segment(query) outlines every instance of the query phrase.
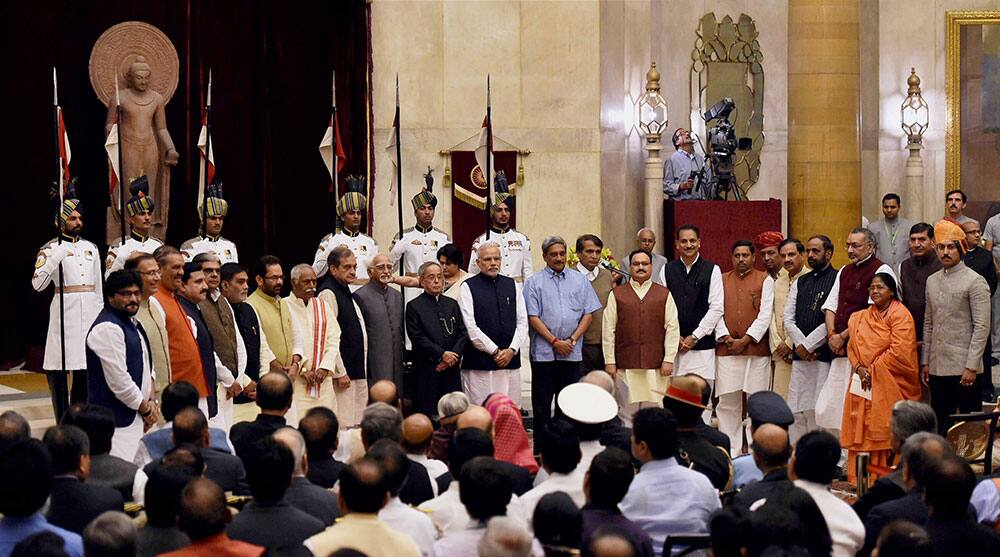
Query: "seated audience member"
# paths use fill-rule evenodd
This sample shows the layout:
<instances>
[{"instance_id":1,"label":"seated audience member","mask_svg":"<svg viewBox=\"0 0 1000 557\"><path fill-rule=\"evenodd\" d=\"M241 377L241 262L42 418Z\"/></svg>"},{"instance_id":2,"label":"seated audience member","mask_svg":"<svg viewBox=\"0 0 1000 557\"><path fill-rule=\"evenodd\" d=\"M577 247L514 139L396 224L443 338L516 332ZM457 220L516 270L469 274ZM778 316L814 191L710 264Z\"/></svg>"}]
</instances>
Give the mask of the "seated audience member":
<instances>
[{"instance_id":1,"label":"seated audience member","mask_svg":"<svg viewBox=\"0 0 1000 557\"><path fill-rule=\"evenodd\" d=\"M533 538L526 528L516 520L503 516L496 516L489 520L485 532L477 545L478 557L528 557L532 555L533 543Z\"/></svg>"},{"instance_id":2,"label":"seated audience member","mask_svg":"<svg viewBox=\"0 0 1000 557\"><path fill-rule=\"evenodd\" d=\"M891 447L897 463L905 442L911 435L920 432L937 432L936 416L931 405L915 401L903 400L895 403L893 407L890 422ZM889 474L878 478L869 490L852 505L861 519L865 521L869 512L874 506L905 496L908 490L902 476L902 466L897 466L895 470Z\"/></svg>"},{"instance_id":3,"label":"seated audience member","mask_svg":"<svg viewBox=\"0 0 1000 557\"><path fill-rule=\"evenodd\" d=\"M434 554L440 556L456 556L475 555L478 543L484 534L488 521L495 516L505 516L513 494L510 481L494 458L480 456L469 460L461 469L458 479L461 502L470 519L463 528L446 532L443 537L434 544ZM458 431L456 437L461 434L462 430Z\"/></svg>"},{"instance_id":4,"label":"seated audience member","mask_svg":"<svg viewBox=\"0 0 1000 557\"><path fill-rule=\"evenodd\" d=\"M286 424L285 416L291 406L293 389L291 381L287 375L282 372L268 373L263 375L257 383L256 403L260 410L260 414L251 422L240 422L232 426L229 435L237 456L244 460L250 447L254 446L260 439L267 437Z\"/></svg>"},{"instance_id":5,"label":"seated audience member","mask_svg":"<svg viewBox=\"0 0 1000 557\"><path fill-rule=\"evenodd\" d=\"M365 451L376 442L381 439L389 439L396 443L400 443L402 439L402 416L398 409L384 402L379 401L371 404L363 410L361 425L361 439ZM421 464L411 461L412 465L408 467L407 477L400 491L400 499L405 503L411 505L418 505L433 498L433 489L431 480L426 468ZM390 381L381 381L378 383L388 383L394 396L395 388ZM388 390L388 386L384 386L383 392ZM374 385L372 391L376 392Z\"/></svg>"},{"instance_id":6,"label":"seated audience member","mask_svg":"<svg viewBox=\"0 0 1000 557\"><path fill-rule=\"evenodd\" d=\"M702 421L700 425L697 426L696 431L713 445L721 447L728 450L729 442L728 436L724 433ZM699 385L701 389L701 404L707 406L710 404L713 391L713 387L709 384L707 380L699 375L692 373L685 375L689 377Z\"/></svg>"},{"instance_id":7,"label":"seated audience member","mask_svg":"<svg viewBox=\"0 0 1000 557\"><path fill-rule=\"evenodd\" d=\"M162 458L164 454L174 446L172 439L172 423L178 412L187 407L192 406L197 407L199 398L197 389L191 383L184 381L178 381L167 386L161 394L161 412L165 423L154 427L141 438L134 463L142 469L148 464ZM209 428L210 448L232 454L232 450L226 432L218 428Z\"/></svg>"},{"instance_id":8,"label":"seated audience member","mask_svg":"<svg viewBox=\"0 0 1000 557\"><path fill-rule=\"evenodd\" d=\"M532 525L536 538L542 546L546 557L553 557L572 556L578 554L581 542L582 519L580 510L567 493L561 492L553 492L543 496L535 507L532 517Z\"/></svg>"},{"instance_id":9,"label":"seated audience member","mask_svg":"<svg viewBox=\"0 0 1000 557\"><path fill-rule=\"evenodd\" d=\"M767 555L830 555L830 543L826 544L826 553L812 553L808 547L812 533L798 515L790 508L784 505L776 505L766 502L752 512L739 507L728 507L713 516L710 522L710 530L712 554L717 557L755 557Z\"/></svg>"},{"instance_id":10,"label":"seated audience member","mask_svg":"<svg viewBox=\"0 0 1000 557\"><path fill-rule=\"evenodd\" d=\"M289 449L294 459L294 467L290 485L285 493L285 500L294 507L318 519L326 526L331 526L340 515L336 495L330 491L310 482L307 477L308 470L311 466L311 462L306 458L306 443L301 433L296 429L289 427L283 427L272 434L274 439Z\"/></svg>"},{"instance_id":11,"label":"seated audience member","mask_svg":"<svg viewBox=\"0 0 1000 557\"><path fill-rule=\"evenodd\" d=\"M864 525L847 503L829 491L829 487L836 474L841 452L839 440L829 433L821 430L814 430L803 435L796 444L790 467L792 477L796 486L806 491L813 499L820 510L828 526L833 544L833 557L853 557L863 545L865 534Z\"/></svg>"},{"instance_id":12,"label":"seated audience member","mask_svg":"<svg viewBox=\"0 0 1000 557\"><path fill-rule=\"evenodd\" d=\"M427 455L429 459L435 459L447 463L448 446L457 428L457 422L459 415L466 411L470 405L468 397L462 392L457 391L443 395L438 402L437 406L439 427L434 431Z\"/></svg>"},{"instance_id":13,"label":"seated audience member","mask_svg":"<svg viewBox=\"0 0 1000 557\"><path fill-rule=\"evenodd\" d=\"M679 460L685 461L690 468L705 475L717 490L725 490L730 483L732 462L726 449L713 444L704 436L700 434L698 428L705 424L702 415L708 407L701 403L701 386L695 375L671 377L663 399L663 407L671 412L677 421L677 441L679 453ZM730 439L726 436L726 446Z\"/></svg>"},{"instance_id":14,"label":"seated audience member","mask_svg":"<svg viewBox=\"0 0 1000 557\"><path fill-rule=\"evenodd\" d=\"M679 465L676 460L677 448L677 422L669 411L659 408L643 408L636 412L633 418L632 443L632 456L641 463L641 468L633 480L625 497L619 506L624 516L642 528L653 540L662 540L671 534L691 534L706 533L709 516L721 506L718 493L706 476Z\"/></svg>"},{"instance_id":15,"label":"seated audience member","mask_svg":"<svg viewBox=\"0 0 1000 557\"><path fill-rule=\"evenodd\" d=\"M26 419L15 411L9 410L0 414L0 450L16 442L26 440L31 437L30 425Z\"/></svg>"},{"instance_id":16,"label":"seated audience member","mask_svg":"<svg viewBox=\"0 0 1000 557\"><path fill-rule=\"evenodd\" d=\"M541 448L541 464L548 474L548 478L521 496L514 505L517 509L516 514L525 517L532 517L539 500L547 494L559 491L567 493L581 507L585 502L583 491L583 473L575 473L581 458L579 437L571 424L562 418L548 421L539 437Z\"/></svg>"},{"instance_id":17,"label":"seated audience member","mask_svg":"<svg viewBox=\"0 0 1000 557\"><path fill-rule=\"evenodd\" d=\"M337 449L338 443L339 424L336 414L328 408L322 407L316 407L309 410L304 417L300 420L298 429L304 438L306 445L308 464L307 478L312 483L324 489L332 489L337 482L345 464L335 459L333 455Z\"/></svg>"},{"instance_id":18,"label":"seated audience member","mask_svg":"<svg viewBox=\"0 0 1000 557\"><path fill-rule=\"evenodd\" d=\"M585 473L594 457L605 448L600 441L605 426L610 421L617 418L618 406L612 395L601 387L582 382L565 386L556 396L557 414L573 426L580 440L581 459L575 471L581 477ZM536 476L533 485L537 486L548 478L548 473L542 468Z\"/></svg>"},{"instance_id":19,"label":"seated audience member","mask_svg":"<svg viewBox=\"0 0 1000 557\"><path fill-rule=\"evenodd\" d=\"M4 554L5 556L14 557L67 557L71 554L67 553L65 541L60 536L48 531L41 531L25 538L18 543L9 554Z\"/></svg>"},{"instance_id":20,"label":"seated audience member","mask_svg":"<svg viewBox=\"0 0 1000 557\"><path fill-rule=\"evenodd\" d=\"M495 447L496 437L492 418L488 410L481 406L470 405L468 409L459 416L457 423L457 429L473 428L478 429L486 434L491 440L491 446ZM533 475L528 469L508 461L497 459L507 475L511 478L515 495L521 496L533 487ZM455 470L449 465L453 478ZM495 452L490 455L495 456Z\"/></svg>"},{"instance_id":21,"label":"seated audience member","mask_svg":"<svg viewBox=\"0 0 1000 557\"><path fill-rule=\"evenodd\" d=\"M304 540L324 530L326 524L287 503L285 493L291 482L294 465L292 453L286 446L267 435L249 447L245 447L247 478L253 499L232 520L225 530L231 539L282 551L290 551L300 547Z\"/></svg>"},{"instance_id":22,"label":"seated audience member","mask_svg":"<svg viewBox=\"0 0 1000 557\"><path fill-rule=\"evenodd\" d=\"M990 478L988 477L981 480L976 486L970 500L970 504L976 512L977 522L993 528L1000 531L1000 497L1000 478Z\"/></svg>"},{"instance_id":23,"label":"seated audience member","mask_svg":"<svg viewBox=\"0 0 1000 557\"><path fill-rule=\"evenodd\" d=\"M580 557L638 557L642 554L625 533L614 527L601 527L596 531L591 539L583 544Z\"/></svg>"},{"instance_id":24,"label":"seated audience member","mask_svg":"<svg viewBox=\"0 0 1000 557\"><path fill-rule=\"evenodd\" d=\"M144 506L146 515L146 523L138 532L136 556L141 557L152 557L187 546L190 542L189 537L178 529L177 524L181 493L186 485L197 476L183 465L160 465L153 469L145 486Z\"/></svg>"},{"instance_id":25,"label":"seated audience member","mask_svg":"<svg viewBox=\"0 0 1000 557\"><path fill-rule=\"evenodd\" d=\"M191 540L191 545L163 554L166 557L214 557L223 556L246 557L256 557L264 554L265 548L229 538L225 531L228 523L232 520L232 514L226 504L225 494L215 482L205 478L195 478L181 491L177 525Z\"/></svg>"},{"instance_id":26,"label":"seated audience member","mask_svg":"<svg viewBox=\"0 0 1000 557\"><path fill-rule=\"evenodd\" d=\"M386 485L389 493L389 500L378 513L379 520L399 532L412 538L424 556L433 555L433 546L437 536L433 522L426 514L403 503L398 496L406 477L411 463L402 447L388 439L381 439L370 447L367 456L380 465L384 472Z\"/></svg>"},{"instance_id":27,"label":"seated audience member","mask_svg":"<svg viewBox=\"0 0 1000 557\"><path fill-rule=\"evenodd\" d=\"M464 530L471 520L461 502L459 479L463 466L475 457L493 457L493 444L487 434L477 428L467 428L456 431L449 449L448 458L451 474L453 479L446 491L437 497L422 504L419 508L430 516L438 531L445 535Z\"/></svg>"},{"instance_id":28,"label":"seated audience member","mask_svg":"<svg viewBox=\"0 0 1000 557\"><path fill-rule=\"evenodd\" d=\"M747 400L747 414L751 421L750 425L751 439L758 428L766 424L773 424L787 431L794 422L794 415L784 398L772 391L759 391L749 396ZM739 489L753 481L762 479L764 475L751 454L746 454L733 459L733 488ZM699 381L705 381L699 377Z\"/></svg>"},{"instance_id":29,"label":"seated audience member","mask_svg":"<svg viewBox=\"0 0 1000 557\"><path fill-rule=\"evenodd\" d=\"M532 476L538 472L539 467L533 456L530 442L522 420L520 409L509 397L500 393L492 393L484 399L483 406L489 413L493 423L493 435L496 452L495 457L498 461L508 462L526 469Z\"/></svg>"},{"instance_id":30,"label":"seated audience member","mask_svg":"<svg viewBox=\"0 0 1000 557\"><path fill-rule=\"evenodd\" d=\"M201 410L190 406L180 411L175 417L172 428L172 438L175 445L190 444L199 448L199 452L205 463L205 477L213 481L226 492L231 492L238 495L249 495L249 490L245 480L245 467L239 458L231 454L214 449L209 446L209 433L208 422Z\"/></svg>"},{"instance_id":31,"label":"seated audience member","mask_svg":"<svg viewBox=\"0 0 1000 557\"><path fill-rule=\"evenodd\" d=\"M133 489L136 482L136 473L143 474L135 464L110 454L115 427L114 414L109 408L92 404L78 403L71 406L64 415L61 421L62 425L74 425L82 429L87 435L90 445L90 468L87 480L88 484L114 488L120 493L125 501L134 500ZM145 478L140 478L139 485L145 485ZM141 500L141 495L135 499Z\"/></svg>"},{"instance_id":32,"label":"seated audience member","mask_svg":"<svg viewBox=\"0 0 1000 557\"><path fill-rule=\"evenodd\" d=\"M396 531L378 518L377 514L385 504L389 497L384 475L380 466L370 458L365 457L345 468L341 475L338 499L341 512L343 516L337 524L306 540L305 546L314 556L326 556L342 548L352 548L362 552L369 557L419 557L422 553L410 537Z\"/></svg>"},{"instance_id":33,"label":"seated audience member","mask_svg":"<svg viewBox=\"0 0 1000 557\"><path fill-rule=\"evenodd\" d=\"M84 530L82 535L86 557L132 557L136 555L137 547L137 532L136 527L130 518L121 511L106 511L93 520Z\"/></svg>"},{"instance_id":34,"label":"seated audience member","mask_svg":"<svg viewBox=\"0 0 1000 557\"><path fill-rule=\"evenodd\" d=\"M733 504L749 510L754 503L761 499L766 499L775 489L786 489L791 486L788 473L788 464L792 451L788 431L776 425L768 423L756 428L754 432L751 445L752 457L755 463L755 467L763 472L763 477L759 480L751 482L734 496Z\"/></svg>"},{"instance_id":35,"label":"seated audience member","mask_svg":"<svg viewBox=\"0 0 1000 557\"><path fill-rule=\"evenodd\" d=\"M631 430L623 424L620 406L615 416L603 424L601 435L599 440L601 445L607 447L616 447L627 453L631 451ZM615 380L603 370L593 370L584 375L580 382L594 385L599 387L615 398Z\"/></svg>"},{"instance_id":36,"label":"seated audience member","mask_svg":"<svg viewBox=\"0 0 1000 557\"><path fill-rule=\"evenodd\" d=\"M909 436L903 446L900 467L904 484L908 490L904 496L884 502L871 509L864 520L866 533L865 546L858 555L867 555L874 549L879 532L890 522L897 519L904 519L922 527L928 519L927 508L923 501L926 472L932 462L947 454L953 454L953 450L947 440L934 433L926 432L919 432Z\"/></svg>"},{"instance_id":37,"label":"seated audience member","mask_svg":"<svg viewBox=\"0 0 1000 557\"><path fill-rule=\"evenodd\" d=\"M895 520L886 525L878 536L877 543L871 554L875 557L931 557L934 553L929 536L923 528L905 520Z\"/></svg>"},{"instance_id":38,"label":"seated audience member","mask_svg":"<svg viewBox=\"0 0 1000 557\"><path fill-rule=\"evenodd\" d=\"M582 544L585 548L592 540L599 529L608 526L616 528L627 538L640 557L654 557L652 540L648 534L633 522L623 516L619 508L619 504L625 496L634 477L634 472L630 456L617 448L609 447L594 457L584 477L583 488L587 502L581 510L582 518Z\"/></svg>"},{"instance_id":39,"label":"seated audience member","mask_svg":"<svg viewBox=\"0 0 1000 557\"><path fill-rule=\"evenodd\" d=\"M33 535L41 533L50 533L59 537L64 543L64 550L72 557L82 557L84 553L80 535L49 523L40 512L51 492L54 471L52 458L42 443L29 437L14 441L20 434L21 429L15 416L20 417L16 414L5 412L0 418L0 439L4 440L0 450L0 513L3 517L0 521L0 555L10 556L16 545Z\"/></svg>"},{"instance_id":40,"label":"seated audience member","mask_svg":"<svg viewBox=\"0 0 1000 557\"><path fill-rule=\"evenodd\" d=\"M428 458L427 454L431 441L434 429L431 420L424 414L416 413L408 416L403 420L402 445L406 452L409 459L422 465L427 469L432 486L433 493L435 497L446 489L448 484L451 480L446 464L439 460Z\"/></svg>"},{"instance_id":41,"label":"seated audience member","mask_svg":"<svg viewBox=\"0 0 1000 557\"><path fill-rule=\"evenodd\" d=\"M958 456L948 454L930 462L925 472L924 489L924 500L928 510L928 519L925 527L937 557L945 556L1000 555L1000 534L976 522L968 513L970 497L975 487L975 475L969 464Z\"/></svg>"},{"instance_id":42,"label":"seated audience member","mask_svg":"<svg viewBox=\"0 0 1000 557\"><path fill-rule=\"evenodd\" d=\"M89 442L85 433L77 426L53 426L46 431L43 441L52 458L54 475L47 516L49 523L80 534L88 523L105 511L119 511L123 509L124 501L120 493L113 488L91 485L86 482L89 472Z\"/></svg>"}]
</instances>

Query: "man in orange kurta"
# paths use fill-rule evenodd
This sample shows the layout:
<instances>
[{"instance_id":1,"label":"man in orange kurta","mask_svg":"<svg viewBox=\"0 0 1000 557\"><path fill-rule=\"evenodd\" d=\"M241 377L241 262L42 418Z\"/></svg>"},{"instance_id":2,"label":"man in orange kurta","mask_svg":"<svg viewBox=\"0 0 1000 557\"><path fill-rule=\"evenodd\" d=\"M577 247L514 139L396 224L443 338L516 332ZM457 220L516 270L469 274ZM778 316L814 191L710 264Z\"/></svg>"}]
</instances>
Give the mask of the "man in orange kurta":
<instances>
[{"instance_id":1,"label":"man in orange kurta","mask_svg":"<svg viewBox=\"0 0 1000 557\"><path fill-rule=\"evenodd\" d=\"M853 371L860 365L867 369L871 376L871 401L852 393L848 386L842 423L841 445L848 450L848 478L854 482L857 452L867 452L871 454L870 464L888 467L891 450L890 418L894 404L901 399L920 400L919 374L914 321L902 302L893 299L884 310L875 305L869 306L867 310L854 313L849 320L850 338L848 345L848 355ZM858 380L855 374L851 381Z\"/></svg>"}]
</instances>

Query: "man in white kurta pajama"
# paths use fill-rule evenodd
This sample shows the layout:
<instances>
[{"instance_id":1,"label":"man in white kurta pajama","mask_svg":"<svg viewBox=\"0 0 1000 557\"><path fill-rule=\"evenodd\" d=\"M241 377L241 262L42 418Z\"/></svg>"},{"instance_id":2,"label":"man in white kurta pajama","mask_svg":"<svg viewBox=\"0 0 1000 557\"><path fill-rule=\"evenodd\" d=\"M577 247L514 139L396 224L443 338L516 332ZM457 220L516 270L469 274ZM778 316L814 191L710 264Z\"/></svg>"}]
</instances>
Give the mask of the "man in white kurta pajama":
<instances>
[{"instance_id":1,"label":"man in white kurta pajama","mask_svg":"<svg viewBox=\"0 0 1000 557\"><path fill-rule=\"evenodd\" d=\"M293 321L299 329L306 333L305 357L299 375L294 379L292 407L287 414L289 419L294 421L294 426L313 407L322 406L337 411L333 377L338 373L343 376L343 371L337 371L336 363L340 342L340 329L334 312L326 300L316 297L317 276L309 264L300 264L291 269L292 294L287 299Z\"/></svg>"}]
</instances>

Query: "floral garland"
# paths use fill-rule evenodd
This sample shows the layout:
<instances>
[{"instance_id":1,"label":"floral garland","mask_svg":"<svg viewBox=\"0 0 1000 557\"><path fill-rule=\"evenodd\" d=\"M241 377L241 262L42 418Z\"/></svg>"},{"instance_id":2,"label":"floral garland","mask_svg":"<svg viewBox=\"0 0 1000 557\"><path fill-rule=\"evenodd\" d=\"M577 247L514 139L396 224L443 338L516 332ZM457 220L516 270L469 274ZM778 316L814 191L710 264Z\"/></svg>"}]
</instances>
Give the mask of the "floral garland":
<instances>
[{"instance_id":1,"label":"floral garland","mask_svg":"<svg viewBox=\"0 0 1000 557\"><path fill-rule=\"evenodd\" d=\"M605 263L616 269L621 270L621 265L615 258L612 251L609 247L603 247L601 253L601 264ZM566 267L574 268L578 265L579 259L574 246L568 249Z\"/></svg>"}]
</instances>

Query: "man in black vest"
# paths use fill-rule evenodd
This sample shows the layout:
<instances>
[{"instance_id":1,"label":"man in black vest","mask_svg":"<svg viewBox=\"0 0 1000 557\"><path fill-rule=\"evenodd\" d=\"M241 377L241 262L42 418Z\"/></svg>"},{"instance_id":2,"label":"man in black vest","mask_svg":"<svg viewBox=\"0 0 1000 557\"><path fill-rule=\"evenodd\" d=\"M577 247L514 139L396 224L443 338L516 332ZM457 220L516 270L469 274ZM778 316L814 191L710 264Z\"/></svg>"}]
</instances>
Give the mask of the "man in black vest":
<instances>
[{"instance_id":1,"label":"man in black vest","mask_svg":"<svg viewBox=\"0 0 1000 557\"><path fill-rule=\"evenodd\" d=\"M676 248L680 256L663 266L663 283L667 286L677 306L681 339L673 375L697 374L713 385L715 380L715 350L716 342L714 331L719 320L723 314L724 295L721 271L717 265L700 257L700 230L692 224L684 224L676 230ZM705 413L710 417L710 409Z\"/></svg>"},{"instance_id":2,"label":"man in black vest","mask_svg":"<svg viewBox=\"0 0 1000 557\"><path fill-rule=\"evenodd\" d=\"M260 319L253 307L246 302L248 294L248 271L242 264L230 262L223 265L220 271L221 278L220 291L232 307L237 329L242 339L246 353L244 369L240 370L246 377L247 382L242 392L234 400L235 405L233 417L233 423L253 420L257 412L257 407L251 403L255 400L257 383L261 376L269 372L273 363L274 371L281 371L281 367L277 362L261 329Z\"/></svg>"},{"instance_id":3,"label":"man in black vest","mask_svg":"<svg viewBox=\"0 0 1000 557\"><path fill-rule=\"evenodd\" d=\"M789 428L790 439L793 445L807 432L817 428L815 411L817 397L829 373L832 354L827 344L828 339L823 307L832 290L837 276L837 269L830 264L834 251L833 243L827 236L819 235L810 238L806 245L807 260L811 271L792 282L783 317L786 332L793 343L793 360L787 400L795 421Z\"/></svg>"},{"instance_id":4,"label":"man in black vest","mask_svg":"<svg viewBox=\"0 0 1000 557\"><path fill-rule=\"evenodd\" d=\"M334 311L341 330L340 351L338 358L335 384L337 404L337 413L343 427L354 427L360 424L363 410L367 404L368 390L366 362L367 346L368 341L361 309L349 287L356 280L357 260L353 252L347 246L341 245L333 249L327 257L328 273L319 284L317 297L327 302Z\"/></svg>"},{"instance_id":5,"label":"man in black vest","mask_svg":"<svg viewBox=\"0 0 1000 557\"><path fill-rule=\"evenodd\" d=\"M142 434L158 420L158 414L154 397L150 348L144 331L135 318L139 306L141 281L138 275L130 271L113 271L104 283L104 294L107 304L97 317L86 338L86 348L88 388L91 403L109 408L114 412L115 432L112 440L111 455L131 462L135 456Z\"/></svg>"},{"instance_id":6,"label":"man in black vest","mask_svg":"<svg viewBox=\"0 0 1000 557\"><path fill-rule=\"evenodd\" d=\"M473 404L481 405L487 396L493 393L500 393L509 397L517 406L521 407L520 347L524 345L528 334L528 319L524 300L513 279L499 274L501 263L501 250L495 242L485 241L478 247L476 264L481 271L462 283L459 299L459 303L470 341L465 347L461 375L463 390Z\"/></svg>"}]
</instances>

